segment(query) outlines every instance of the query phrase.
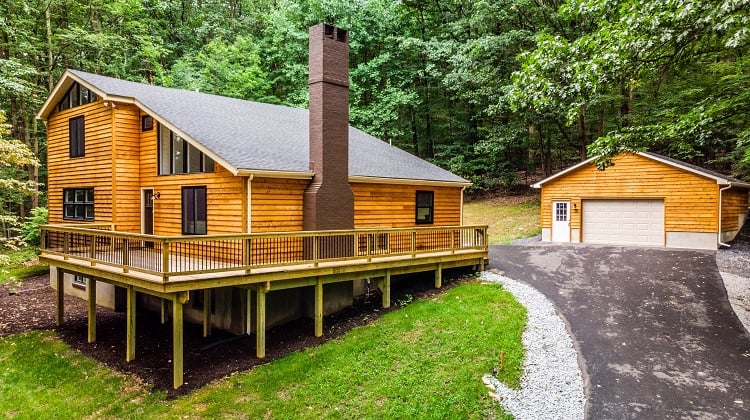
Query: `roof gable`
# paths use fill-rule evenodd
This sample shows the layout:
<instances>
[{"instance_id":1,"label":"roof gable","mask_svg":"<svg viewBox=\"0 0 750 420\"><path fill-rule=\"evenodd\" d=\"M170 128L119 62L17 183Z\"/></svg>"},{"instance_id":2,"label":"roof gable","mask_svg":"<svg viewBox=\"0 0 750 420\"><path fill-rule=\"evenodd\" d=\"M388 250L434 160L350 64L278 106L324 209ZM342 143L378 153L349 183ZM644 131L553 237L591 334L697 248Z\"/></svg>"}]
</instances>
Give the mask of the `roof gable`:
<instances>
[{"instance_id":1,"label":"roof gable","mask_svg":"<svg viewBox=\"0 0 750 420\"><path fill-rule=\"evenodd\" d=\"M105 100L133 103L205 152L220 164L235 174L262 172L267 173L276 172L310 178L309 151L308 111L304 109L254 102L197 92L162 87L127 81L68 69L36 117L45 119L52 113L56 104L70 85L76 81L88 87ZM470 185L466 180L350 126L349 131L349 176L360 177L402 179Z\"/></svg>"},{"instance_id":2,"label":"roof gable","mask_svg":"<svg viewBox=\"0 0 750 420\"><path fill-rule=\"evenodd\" d=\"M730 185L746 188L750 188L750 184L732 177L694 165L654 153L650 152L637 152L636 155L673 167L686 171L705 178L715 180L718 185L726 186ZM585 160L558 173L550 176L532 185L533 188L541 188L546 183L563 177L575 171L580 168L593 163L597 156Z\"/></svg>"}]
</instances>

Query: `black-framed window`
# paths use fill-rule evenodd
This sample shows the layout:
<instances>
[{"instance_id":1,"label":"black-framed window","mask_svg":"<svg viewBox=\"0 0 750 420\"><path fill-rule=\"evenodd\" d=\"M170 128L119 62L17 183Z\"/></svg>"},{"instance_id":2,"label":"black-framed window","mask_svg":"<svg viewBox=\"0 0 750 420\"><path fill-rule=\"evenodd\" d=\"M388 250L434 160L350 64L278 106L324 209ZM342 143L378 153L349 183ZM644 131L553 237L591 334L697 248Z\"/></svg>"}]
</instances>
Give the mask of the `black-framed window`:
<instances>
[{"instance_id":1,"label":"black-framed window","mask_svg":"<svg viewBox=\"0 0 750 420\"><path fill-rule=\"evenodd\" d=\"M416 191L416 224L432 224L434 219L434 191Z\"/></svg>"},{"instance_id":2,"label":"black-framed window","mask_svg":"<svg viewBox=\"0 0 750 420\"><path fill-rule=\"evenodd\" d=\"M161 124L159 127L158 152L159 159L158 170L158 175L182 174L191 173L214 172L214 161L184 139Z\"/></svg>"},{"instance_id":3,"label":"black-framed window","mask_svg":"<svg viewBox=\"0 0 750 420\"><path fill-rule=\"evenodd\" d=\"M207 234L207 195L205 186L193 187L182 187L182 234L187 235L203 235Z\"/></svg>"},{"instance_id":4,"label":"black-framed window","mask_svg":"<svg viewBox=\"0 0 750 420\"><path fill-rule=\"evenodd\" d=\"M63 219L67 220L94 221L94 188L71 188L63 190Z\"/></svg>"},{"instance_id":5,"label":"black-framed window","mask_svg":"<svg viewBox=\"0 0 750 420\"><path fill-rule=\"evenodd\" d=\"M58 111L61 111L94 102L98 99L97 95L84 86L74 82L63 97L58 103L57 107Z\"/></svg>"},{"instance_id":6,"label":"black-framed window","mask_svg":"<svg viewBox=\"0 0 750 420\"><path fill-rule=\"evenodd\" d=\"M78 157L83 157L85 154L85 123L84 116L80 116L69 119L69 154L71 158Z\"/></svg>"},{"instance_id":7,"label":"black-framed window","mask_svg":"<svg viewBox=\"0 0 750 420\"><path fill-rule=\"evenodd\" d=\"M142 127L142 131L144 132L153 130L154 126L154 121L152 116L148 115L145 115L141 117Z\"/></svg>"},{"instance_id":8,"label":"black-framed window","mask_svg":"<svg viewBox=\"0 0 750 420\"><path fill-rule=\"evenodd\" d=\"M74 275L72 282L72 286L84 289L87 287L88 279L87 277L79 275Z\"/></svg>"}]
</instances>

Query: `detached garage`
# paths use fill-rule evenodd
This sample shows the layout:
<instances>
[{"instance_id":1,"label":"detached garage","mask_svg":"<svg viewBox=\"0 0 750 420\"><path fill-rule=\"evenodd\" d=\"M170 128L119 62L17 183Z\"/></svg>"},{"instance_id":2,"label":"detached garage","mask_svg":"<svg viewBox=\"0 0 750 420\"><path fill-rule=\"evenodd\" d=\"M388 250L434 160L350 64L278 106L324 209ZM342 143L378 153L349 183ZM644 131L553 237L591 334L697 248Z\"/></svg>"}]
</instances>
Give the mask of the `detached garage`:
<instances>
[{"instance_id":1,"label":"detached garage","mask_svg":"<svg viewBox=\"0 0 750 420\"><path fill-rule=\"evenodd\" d=\"M592 158L532 185L541 189L542 241L652 246L684 248L715 249L724 242L731 241L741 228L748 214L750 184L718 173L653 153L622 153L614 158L612 166L603 171L598 170Z\"/></svg>"}]
</instances>

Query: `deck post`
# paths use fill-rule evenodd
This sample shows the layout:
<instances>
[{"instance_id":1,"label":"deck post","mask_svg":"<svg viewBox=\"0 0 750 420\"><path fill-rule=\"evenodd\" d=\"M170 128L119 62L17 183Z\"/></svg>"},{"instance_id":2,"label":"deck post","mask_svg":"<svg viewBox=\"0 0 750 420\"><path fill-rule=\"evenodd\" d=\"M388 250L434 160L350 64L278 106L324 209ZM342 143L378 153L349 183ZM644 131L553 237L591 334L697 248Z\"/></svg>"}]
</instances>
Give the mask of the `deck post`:
<instances>
[{"instance_id":1,"label":"deck post","mask_svg":"<svg viewBox=\"0 0 750 420\"><path fill-rule=\"evenodd\" d=\"M323 284L322 280L318 277L315 288L315 300L314 329L315 329L314 333L316 337L321 337L323 334Z\"/></svg>"},{"instance_id":2,"label":"deck post","mask_svg":"<svg viewBox=\"0 0 750 420\"><path fill-rule=\"evenodd\" d=\"M245 313L246 317L245 324L245 330L247 335L250 335L252 331L252 290L248 288L246 292L246 309Z\"/></svg>"},{"instance_id":3,"label":"deck post","mask_svg":"<svg viewBox=\"0 0 750 420\"><path fill-rule=\"evenodd\" d=\"M211 289L205 289L203 295L203 337L208 337L211 333Z\"/></svg>"},{"instance_id":4,"label":"deck post","mask_svg":"<svg viewBox=\"0 0 750 420\"><path fill-rule=\"evenodd\" d=\"M260 359L265 358L265 338L266 312L265 308L266 304L266 291L261 285L256 292L256 308L257 312L256 321L257 322L256 329L256 356Z\"/></svg>"},{"instance_id":5,"label":"deck post","mask_svg":"<svg viewBox=\"0 0 750 420\"><path fill-rule=\"evenodd\" d=\"M96 288L97 282L95 278L91 277L88 282L87 287L87 307L88 329L88 342L92 343L96 341Z\"/></svg>"},{"instance_id":6,"label":"deck post","mask_svg":"<svg viewBox=\"0 0 750 420\"><path fill-rule=\"evenodd\" d=\"M173 385L174 389L179 388L183 383L183 304L176 294L172 302L173 304Z\"/></svg>"},{"instance_id":7,"label":"deck post","mask_svg":"<svg viewBox=\"0 0 750 420\"><path fill-rule=\"evenodd\" d=\"M439 263L435 272L435 288L437 288L438 289L442 287L442 265L443 264Z\"/></svg>"},{"instance_id":8,"label":"deck post","mask_svg":"<svg viewBox=\"0 0 750 420\"><path fill-rule=\"evenodd\" d=\"M126 313L126 361L129 362L135 359L135 340L136 336L135 332L136 324L136 293L134 288L131 284L127 286Z\"/></svg>"},{"instance_id":9,"label":"deck post","mask_svg":"<svg viewBox=\"0 0 750 420\"><path fill-rule=\"evenodd\" d=\"M129 271L128 267L129 265L129 241L126 237L123 241L122 254L123 273L128 273Z\"/></svg>"},{"instance_id":10,"label":"deck post","mask_svg":"<svg viewBox=\"0 0 750 420\"><path fill-rule=\"evenodd\" d=\"M381 291L382 293L382 304L383 308L390 308L391 292L391 270L386 270L385 275L383 279L383 286Z\"/></svg>"},{"instance_id":11,"label":"deck post","mask_svg":"<svg viewBox=\"0 0 750 420\"><path fill-rule=\"evenodd\" d=\"M59 266L56 270L56 288L57 286L56 295L56 325L61 326L64 321L64 272Z\"/></svg>"},{"instance_id":12,"label":"deck post","mask_svg":"<svg viewBox=\"0 0 750 420\"><path fill-rule=\"evenodd\" d=\"M165 240L161 241L162 250L161 248L162 254L162 270L163 281L167 281L169 276L168 275L170 267L169 266L170 259L169 250L169 243Z\"/></svg>"},{"instance_id":13,"label":"deck post","mask_svg":"<svg viewBox=\"0 0 750 420\"><path fill-rule=\"evenodd\" d=\"M160 307L161 311L161 325L166 324L166 323L168 319L167 308L167 303L166 299L162 298L161 301Z\"/></svg>"}]
</instances>

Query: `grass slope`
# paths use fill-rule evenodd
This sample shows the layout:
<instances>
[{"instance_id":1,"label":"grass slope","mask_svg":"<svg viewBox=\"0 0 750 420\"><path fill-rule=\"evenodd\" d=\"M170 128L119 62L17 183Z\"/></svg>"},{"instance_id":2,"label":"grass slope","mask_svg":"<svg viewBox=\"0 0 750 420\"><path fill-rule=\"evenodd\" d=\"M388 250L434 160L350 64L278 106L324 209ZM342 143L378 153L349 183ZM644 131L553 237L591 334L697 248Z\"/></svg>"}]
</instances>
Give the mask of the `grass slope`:
<instances>
[{"instance_id":1,"label":"grass slope","mask_svg":"<svg viewBox=\"0 0 750 420\"><path fill-rule=\"evenodd\" d=\"M464 203L464 223L468 225L489 225L489 244L507 244L516 239L531 237L541 233L540 220L540 211L539 196L507 197L497 197Z\"/></svg>"},{"instance_id":2,"label":"grass slope","mask_svg":"<svg viewBox=\"0 0 750 420\"><path fill-rule=\"evenodd\" d=\"M37 259L38 250L32 247L28 247L17 250L9 251L0 251L0 284L12 283L21 279L46 274L49 272L49 266L45 264L40 264Z\"/></svg>"},{"instance_id":3,"label":"grass slope","mask_svg":"<svg viewBox=\"0 0 750 420\"><path fill-rule=\"evenodd\" d=\"M500 351L505 354L505 365L498 375L501 380L514 387L519 385L523 353L521 335L526 322L525 309L498 285L470 282L456 287L432 299L415 301L404 308L387 314L370 325L355 329L343 337L219 381L189 395L166 401L162 395L141 387L132 379L122 377L71 351L50 332L37 332L0 339L0 410L5 413L33 417L75 417L90 415L101 417L168 417L317 418L344 417L367 418L482 418L504 416L501 407L489 398L480 378L499 364Z\"/></svg>"}]
</instances>

